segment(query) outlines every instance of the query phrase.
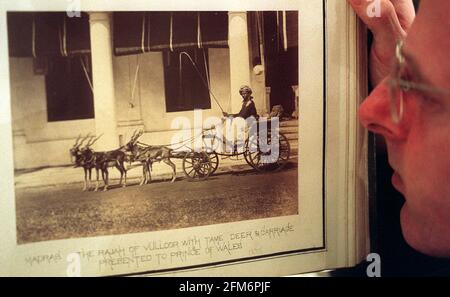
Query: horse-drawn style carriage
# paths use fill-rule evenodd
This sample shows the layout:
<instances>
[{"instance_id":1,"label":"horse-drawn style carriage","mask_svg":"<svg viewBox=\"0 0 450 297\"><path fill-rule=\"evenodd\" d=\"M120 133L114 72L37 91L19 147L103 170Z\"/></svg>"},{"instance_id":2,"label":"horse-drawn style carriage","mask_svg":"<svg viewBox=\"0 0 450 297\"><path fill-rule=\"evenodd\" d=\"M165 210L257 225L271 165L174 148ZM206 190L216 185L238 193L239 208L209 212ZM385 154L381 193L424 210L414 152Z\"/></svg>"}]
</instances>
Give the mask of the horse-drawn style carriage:
<instances>
[{"instance_id":1,"label":"horse-drawn style carriage","mask_svg":"<svg viewBox=\"0 0 450 297\"><path fill-rule=\"evenodd\" d=\"M191 180L203 180L214 174L218 167L221 158L227 158L243 156L248 165L260 172L265 171L276 171L285 166L290 156L290 146L287 138L283 134L278 132L276 137L272 137L270 130L265 137L264 142L267 144L263 150L260 139L260 133L254 135L250 134L243 144L240 150L235 142L227 139L219 137L214 133L214 129L206 129L196 137L201 137L203 144L201 148L194 149L185 144L195 142L196 136L178 144L185 148L185 150L170 150L169 158L177 158L182 159L182 168L187 178ZM136 142L137 146L141 147L142 150L168 147L165 146L156 146L150 145L140 142ZM271 144L273 139L278 142L275 153L273 152ZM219 143L223 145L221 150L217 150L214 146ZM152 159L151 157L148 162L160 161L158 157ZM231 150L222 149L224 147L229 147Z\"/></svg>"},{"instance_id":2,"label":"horse-drawn style carriage","mask_svg":"<svg viewBox=\"0 0 450 297\"><path fill-rule=\"evenodd\" d=\"M96 191L98 188L100 170L105 184L104 190L108 189L108 167L115 167L120 171L121 175L120 185L126 186L127 169L125 163L140 163L143 168L143 177L140 184L145 184L151 181L151 171L153 163L162 161L172 168L172 183L176 178L176 165L170 160L174 158L182 159L182 168L186 177L190 180L204 180L216 171L219 165L220 157L226 158L243 156L248 165L258 171L278 171L288 162L290 154L290 146L286 137L277 131L273 136L269 129L264 135L258 131L254 133L249 133L240 149L235 142L217 136L214 129L206 129L196 136L177 144L185 149L174 149L165 145L151 145L138 141L143 131L135 131L128 143L118 149L106 152L94 152L91 146L99 139L101 135L95 138L88 136L82 139L78 138L70 152L74 159L75 167L83 167L85 174L85 183L84 190L88 189L91 176L91 170L95 168L97 175ZM196 137L201 137L203 143L201 148L193 148L186 144L195 142ZM233 149L230 150L216 149L214 144L220 143ZM87 139L89 139L86 145L81 148L82 144ZM121 182L124 176L124 183Z\"/></svg>"}]
</instances>

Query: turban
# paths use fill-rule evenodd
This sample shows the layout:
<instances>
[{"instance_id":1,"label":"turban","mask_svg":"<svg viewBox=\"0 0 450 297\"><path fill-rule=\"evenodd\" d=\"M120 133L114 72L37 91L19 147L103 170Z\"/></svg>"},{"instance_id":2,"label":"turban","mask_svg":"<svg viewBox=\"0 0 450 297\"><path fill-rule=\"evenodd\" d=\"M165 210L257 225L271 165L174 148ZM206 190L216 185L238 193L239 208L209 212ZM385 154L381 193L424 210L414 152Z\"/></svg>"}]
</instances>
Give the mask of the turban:
<instances>
[{"instance_id":1,"label":"turban","mask_svg":"<svg viewBox=\"0 0 450 297\"><path fill-rule=\"evenodd\" d=\"M239 94L243 95L241 94L244 92L246 92L250 94L251 96L252 92L252 91L250 87L246 85L242 86L241 86L239 90Z\"/></svg>"}]
</instances>

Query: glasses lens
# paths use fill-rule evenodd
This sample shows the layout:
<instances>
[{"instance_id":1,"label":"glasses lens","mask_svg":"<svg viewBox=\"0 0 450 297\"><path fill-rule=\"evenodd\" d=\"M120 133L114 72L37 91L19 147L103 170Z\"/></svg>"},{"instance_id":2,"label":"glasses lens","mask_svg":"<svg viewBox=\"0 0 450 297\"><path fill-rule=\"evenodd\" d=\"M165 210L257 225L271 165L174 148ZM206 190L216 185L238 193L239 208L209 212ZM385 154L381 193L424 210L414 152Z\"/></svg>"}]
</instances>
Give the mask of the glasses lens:
<instances>
[{"instance_id":1,"label":"glasses lens","mask_svg":"<svg viewBox=\"0 0 450 297\"><path fill-rule=\"evenodd\" d=\"M390 85L389 89L390 103L390 109L392 120L396 123L400 122L403 112L403 92L398 82L398 81L393 80Z\"/></svg>"}]
</instances>

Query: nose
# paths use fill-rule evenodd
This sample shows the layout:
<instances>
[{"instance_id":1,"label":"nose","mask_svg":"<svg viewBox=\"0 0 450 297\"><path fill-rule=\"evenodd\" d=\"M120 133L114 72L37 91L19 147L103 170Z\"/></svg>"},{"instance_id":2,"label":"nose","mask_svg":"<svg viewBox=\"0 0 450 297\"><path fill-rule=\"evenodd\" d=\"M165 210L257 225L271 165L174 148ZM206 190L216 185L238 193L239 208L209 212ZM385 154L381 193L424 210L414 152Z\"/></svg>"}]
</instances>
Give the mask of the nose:
<instances>
[{"instance_id":1,"label":"nose","mask_svg":"<svg viewBox=\"0 0 450 297\"><path fill-rule=\"evenodd\" d=\"M359 111L359 119L362 125L370 131L382 135L388 140L400 140L406 138L406 131L402 125L394 122L391 115L389 91L385 80L379 84L363 102L360 106Z\"/></svg>"}]
</instances>

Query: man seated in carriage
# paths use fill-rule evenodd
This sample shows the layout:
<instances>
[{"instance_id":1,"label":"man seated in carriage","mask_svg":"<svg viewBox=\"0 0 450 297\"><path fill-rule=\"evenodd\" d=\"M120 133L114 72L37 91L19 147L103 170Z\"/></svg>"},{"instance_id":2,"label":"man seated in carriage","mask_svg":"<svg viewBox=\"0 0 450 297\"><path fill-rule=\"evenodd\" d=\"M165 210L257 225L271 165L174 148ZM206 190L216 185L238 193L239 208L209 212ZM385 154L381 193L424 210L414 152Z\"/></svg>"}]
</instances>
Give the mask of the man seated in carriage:
<instances>
[{"instance_id":1,"label":"man seated in carriage","mask_svg":"<svg viewBox=\"0 0 450 297\"><path fill-rule=\"evenodd\" d=\"M240 109L239 113L233 114L228 114L227 112L223 112L223 116L228 117L240 117L244 119L246 119L252 116L256 118L258 117L254 101L253 100L251 87L244 85L239 89L239 93L242 97L243 98L241 110Z\"/></svg>"},{"instance_id":2,"label":"man seated in carriage","mask_svg":"<svg viewBox=\"0 0 450 297\"><path fill-rule=\"evenodd\" d=\"M233 137L228 138L232 141L231 148L233 153L239 153L239 150L243 150L243 143L246 138L246 135L248 132L252 117L256 120L258 116L255 105L252 95L252 90L249 86L245 85L239 89L239 93L243 98L241 110L235 114L230 114L226 112L223 112L223 116L228 118L228 119L232 118L233 119L240 118L247 121L246 125L240 125L236 123L235 128L236 126L237 131L231 131L235 123L231 122L226 127L228 128L227 133L232 133ZM227 147L226 150L230 152L230 148ZM240 145L238 140L243 141Z\"/></svg>"}]
</instances>

